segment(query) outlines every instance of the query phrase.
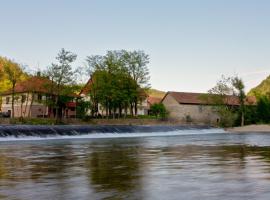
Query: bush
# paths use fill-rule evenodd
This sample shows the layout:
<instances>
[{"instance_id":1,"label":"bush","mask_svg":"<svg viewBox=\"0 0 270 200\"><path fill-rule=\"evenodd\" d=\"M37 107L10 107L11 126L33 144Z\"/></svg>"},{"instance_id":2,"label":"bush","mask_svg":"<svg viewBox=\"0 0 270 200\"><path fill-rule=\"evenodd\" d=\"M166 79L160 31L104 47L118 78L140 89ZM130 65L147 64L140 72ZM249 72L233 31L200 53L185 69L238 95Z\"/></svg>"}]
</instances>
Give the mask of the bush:
<instances>
[{"instance_id":1,"label":"bush","mask_svg":"<svg viewBox=\"0 0 270 200\"><path fill-rule=\"evenodd\" d=\"M257 122L269 123L270 121L270 101L268 97L264 96L261 96L259 100L257 106Z\"/></svg>"},{"instance_id":2,"label":"bush","mask_svg":"<svg viewBox=\"0 0 270 200\"><path fill-rule=\"evenodd\" d=\"M237 119L237 114L234 110L229 108L226 106L219 106L217 109L217 113L218 113L220 118L219 123L220 126L223 127L231 127L236 124L235 123Z\"/></svg>"},{"instance_id":3,"label":"bush","mask_svg":"<svg viewBox=\"0 0 270 200\"><path fill-rule=\"evenodd\" d=\"M165 107L162 103L156 103L152 105L151 104L150 111L150 115L152 115L156 116L156 118L160 117L162 119L166 119L168 116L168 112Z\"/></svg>"}]
</instances>

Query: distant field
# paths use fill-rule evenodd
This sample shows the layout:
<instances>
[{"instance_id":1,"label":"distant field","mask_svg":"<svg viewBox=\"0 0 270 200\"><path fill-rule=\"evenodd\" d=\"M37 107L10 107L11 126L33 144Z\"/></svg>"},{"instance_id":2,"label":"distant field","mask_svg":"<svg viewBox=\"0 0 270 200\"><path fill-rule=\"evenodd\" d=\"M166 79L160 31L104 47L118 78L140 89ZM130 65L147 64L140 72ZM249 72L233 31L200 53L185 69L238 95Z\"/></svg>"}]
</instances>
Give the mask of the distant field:
<instances>
[{"instance_id":1,"label":"distant field","mask_svg":"<svg viewBox=\"0 0 270 200\"><path fill-rule=\"evenodd\" d=\"M150 89L148 92L149 95L153 97L162 98L163 98L166 93L166 92L154 89Z\"/></svg>"}]
</instances>

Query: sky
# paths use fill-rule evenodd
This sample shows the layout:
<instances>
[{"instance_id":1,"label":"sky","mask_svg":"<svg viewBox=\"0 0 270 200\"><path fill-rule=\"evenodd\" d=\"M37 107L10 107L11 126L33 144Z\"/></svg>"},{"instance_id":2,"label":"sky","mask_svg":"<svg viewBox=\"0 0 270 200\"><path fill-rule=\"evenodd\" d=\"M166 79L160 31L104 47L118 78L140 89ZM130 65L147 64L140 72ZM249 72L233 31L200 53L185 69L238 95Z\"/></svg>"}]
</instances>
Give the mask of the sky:
<instances>
[{"instance_id":1,"label":"sky","mask_svg":"<svg viewBox=\"0 0 270 200\"><path fill-rule=\"evenodd\" d=\"M104 55L107 50L144 50L150 57L149 69L151 76L151 87L166 91L207 92L222 75L229 76L237 75L243 78L247 91L258 84L270 74L270 1L266 0L135 0L16 0L0 0L1 5L0 18L1 22L0 31L0 55L7 57L27 66L33 70L44 69L52 63L60 49L64 48L77 54L78 58L74 66L83 66L87 55Z\"/></svg>"}]
</instances>

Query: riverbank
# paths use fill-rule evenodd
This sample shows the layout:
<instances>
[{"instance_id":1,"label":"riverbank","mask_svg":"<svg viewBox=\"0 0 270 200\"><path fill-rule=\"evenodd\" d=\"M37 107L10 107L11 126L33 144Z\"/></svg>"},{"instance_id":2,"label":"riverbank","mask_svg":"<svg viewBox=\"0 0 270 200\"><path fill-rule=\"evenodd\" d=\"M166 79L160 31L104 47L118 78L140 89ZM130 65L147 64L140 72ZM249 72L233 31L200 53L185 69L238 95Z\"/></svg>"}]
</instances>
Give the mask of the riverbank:
<instances>
[{"instance_id":1,"label":"riverbank","mask_svg":"<svg viewBox=\"0 0 270 200\"><path fill-rule=\"evenodd\" d=\"M173 125L171 126L178 125L204 125L206 124L194 123L183 123L183 121L171 120L152 119L134 118L128 118L124 119L122 118L120 119L92 119L85 121L86 120L74 119L63 119L61 124L64 125ZM14 124L19 125L55 125L55 120L53 119L39 118L32 118L16 119L12 119L12 120L5 118L7 119L4 118L0 119L0 125L10 125Z\"/></svg>"},{"instance_id":2,"label":"riverbank","mask_svg":"<svg viewBox=\"0 0 270 200\"><path fill-rule=\"evenodd\" d=\"M248 126L238 127L237 127L225 129L226 131L234 133L252 133L257 132L270 133L270 125L246 125Z\"/></svg>"}]
</instances>

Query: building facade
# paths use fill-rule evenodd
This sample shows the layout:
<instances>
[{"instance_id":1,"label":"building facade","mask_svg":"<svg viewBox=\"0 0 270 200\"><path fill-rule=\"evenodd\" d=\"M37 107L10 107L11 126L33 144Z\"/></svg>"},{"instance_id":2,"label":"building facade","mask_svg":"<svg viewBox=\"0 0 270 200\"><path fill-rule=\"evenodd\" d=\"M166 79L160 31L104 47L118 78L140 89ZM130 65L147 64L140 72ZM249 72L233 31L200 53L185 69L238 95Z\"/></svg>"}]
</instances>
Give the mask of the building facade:
<instances>
[{"instance_id":1,"label":"building facade","mask_svg":"<svg viewBox=\"0 0 270 200\"><path fill-rule=\"evenodd\" d=\"M210 102L203 99L204 93L198 93L176 92L167 92L163 99L161 101L169 112L170 118L185 123L194 123L211 124L215 124L219 123L220 119L219 115L215 111L215 104ZM236 106L236 107L240 105L239 100L236 96L226 96L226 105L232 106ZM256 104L254 98L248 98L246 102L247 104L252 105Z\"/></svg>"},{"instance_id":2,"label":"building facade","mask_svg":"<svg viewBox=\"0 0 270 200\"><path fill-rule=\"evenodd\" d=\"M54 95L49 89L50 82L48 79L40 77L32 77L28 79L17 84L14 91L14 117L45 118L54 118L56 114L56 109L50 106L50 102L54 100ZM9 116L12 116L12 91L11 90L4 92L1 96L2 99L1 110L2 113L8 113ZM60 112L62 117L67 118L72 118L76 117L76 104L75 100L71 100L73 101L67 103Z\"/></svg>"}]
</instances>

